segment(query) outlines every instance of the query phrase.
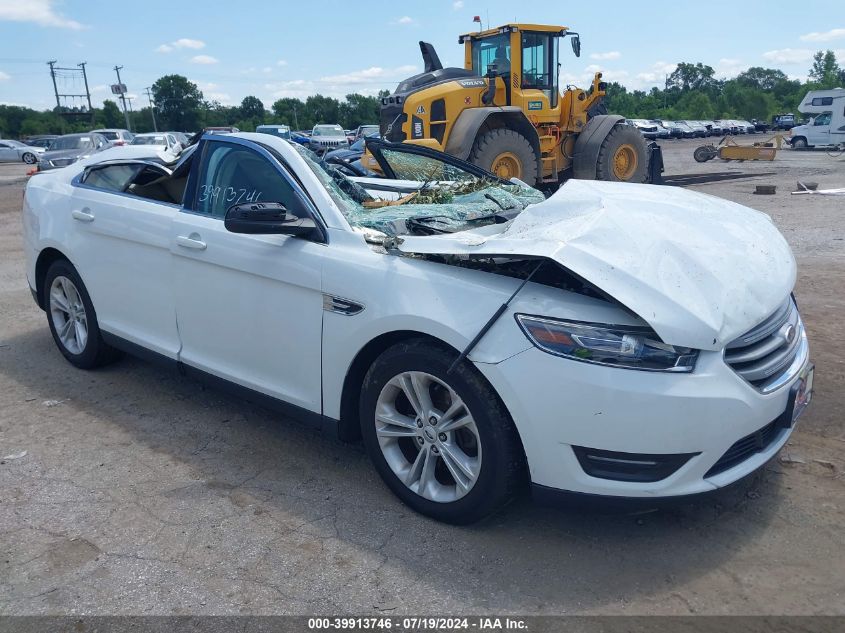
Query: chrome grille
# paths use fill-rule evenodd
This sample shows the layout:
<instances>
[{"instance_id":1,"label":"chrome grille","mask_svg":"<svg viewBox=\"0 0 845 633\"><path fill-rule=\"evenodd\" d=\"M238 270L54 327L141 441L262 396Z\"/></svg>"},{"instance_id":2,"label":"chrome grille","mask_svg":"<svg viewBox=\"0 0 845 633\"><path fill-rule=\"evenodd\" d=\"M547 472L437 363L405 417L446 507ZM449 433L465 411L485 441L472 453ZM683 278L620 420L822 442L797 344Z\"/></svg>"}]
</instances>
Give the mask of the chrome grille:
<instances>
[{"instance_id":1,"label":"chrome grille","mask_svg":"<svg viewBox=\"0 0 845 633\"><path fill-rule=\"evenodd\" d=\"M727 345L724 354L725 362L742 378L765 393L785 383L784 376L793 370L796 358L802 350L806 348L802 322L794 301L790 298L765 320Z\"/></svg>"}]
</instances>

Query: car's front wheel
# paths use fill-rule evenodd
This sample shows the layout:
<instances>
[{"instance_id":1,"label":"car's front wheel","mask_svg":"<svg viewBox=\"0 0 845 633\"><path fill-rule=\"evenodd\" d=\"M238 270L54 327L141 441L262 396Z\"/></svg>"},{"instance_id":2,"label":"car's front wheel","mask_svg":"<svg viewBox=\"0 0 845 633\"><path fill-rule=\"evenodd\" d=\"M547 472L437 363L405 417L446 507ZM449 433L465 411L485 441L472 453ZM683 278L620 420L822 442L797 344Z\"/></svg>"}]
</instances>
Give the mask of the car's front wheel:
<instances>
[{"instance_id":1,"label":"car's front wheel","mask_svg":"<svg viewBox=\"0 0 845 633\"><path fill-rule=\"evenodd\" d=\"M34 164L38 161L36 155L31 152L25 152L22 156L22 161L26 164Z\"/></svg>"},{"instance_id":2,"label":"car's front wheel","mask_svg":"<svg viewBox=\"0 0 845 633\"><path fill-rule=\"evenodd\" d=\"M45 277L43 287L43 304L46 310L51 333L58 348L69 362L82 369L90 369L107 364L120 356L119 352L105 343L102 339L95 311L87 291L79 275L73 266L67 260L57 260L50 265Z\"/></svg>"},{"instance_id":3,"label":"car's front wheel","mask_svg":"<svg viewBox=\"0 0 845 633\"><path fill-rule=\"evenodd\" d=\"M501 507L515 496L524 481L524 455L515 427L497 394L479 372L468 362L461 363L451 375L447 371L456 351L421 339L398 344L385 351L372 365L363 382L360 404L362 435L368 452L378 472L394 493L413 509L439 520L459 524L477 521Z\"/></svg>"}]
</instances>

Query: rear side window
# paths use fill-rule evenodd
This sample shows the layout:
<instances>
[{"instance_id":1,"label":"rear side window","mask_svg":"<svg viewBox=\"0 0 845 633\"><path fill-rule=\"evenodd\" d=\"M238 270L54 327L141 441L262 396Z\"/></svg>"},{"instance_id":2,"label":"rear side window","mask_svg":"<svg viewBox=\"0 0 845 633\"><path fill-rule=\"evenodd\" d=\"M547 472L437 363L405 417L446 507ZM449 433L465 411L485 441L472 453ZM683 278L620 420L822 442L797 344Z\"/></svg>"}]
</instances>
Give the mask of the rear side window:
<instances>
[{"instance_id":1,"label":"rear side window","mask_svg":"<svg viewBox=\"0 0 845 633\"><path fill-rule=\"evenodd\" d=\"M113 165L91 170L84 180L84 184L101 189L109 191L124 192L140 168L138 165Z\"/></svg>"},{"instance_id":2,"label":"rear side window","mask_svg":"<svg viewBox=\"0 0 845 633\"><path fill-rule=\"evenodd\" d=\"M278 202L284 204L291 212L296 214L301 205L291 185L268 159L249 148L240 145L221 142L209 142L203 157L194 207L195 212L222 219L230 207L236 204L251 202Z\"/></svg>"}]
</instances>

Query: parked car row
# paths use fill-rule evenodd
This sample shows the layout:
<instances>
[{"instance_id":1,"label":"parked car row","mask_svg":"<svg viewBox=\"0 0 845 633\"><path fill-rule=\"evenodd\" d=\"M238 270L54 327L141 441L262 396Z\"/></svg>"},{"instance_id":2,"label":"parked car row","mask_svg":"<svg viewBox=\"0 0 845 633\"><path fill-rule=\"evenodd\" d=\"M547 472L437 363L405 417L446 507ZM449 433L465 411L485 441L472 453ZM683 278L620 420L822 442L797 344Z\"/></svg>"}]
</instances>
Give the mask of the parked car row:
<instances>
[{"instance_id":1,"label":"parked car row","mask_svg":"<svg viewBox=\"0 0 845 633\"><path fill-rule=\"evenodd\" d=\"M46 135L27 139L26 143L18 141L4 140L0 141L0 162L23 162L37 167L40 172L64 167L111 147L138 145L150 145L159 146L163 152L174 157L180 153L190 142L189 137L194 135L175 131L135 134L123 129L99 129L88 132L60 135Z\"/></svg>"},{"instance_id":2,"label":"parked car row","mask_svg":"<svg viewBox=\"0 0 845 633\"><path fill-rule=\"evenodd\" d=\"M748 121L740 120L669 120L625 119L628 124L638 129L646 139L693 138L704 138L710 136L718 136L744 134L752 134L759 130L756 124Z\"/></svg>"}]
</instances>

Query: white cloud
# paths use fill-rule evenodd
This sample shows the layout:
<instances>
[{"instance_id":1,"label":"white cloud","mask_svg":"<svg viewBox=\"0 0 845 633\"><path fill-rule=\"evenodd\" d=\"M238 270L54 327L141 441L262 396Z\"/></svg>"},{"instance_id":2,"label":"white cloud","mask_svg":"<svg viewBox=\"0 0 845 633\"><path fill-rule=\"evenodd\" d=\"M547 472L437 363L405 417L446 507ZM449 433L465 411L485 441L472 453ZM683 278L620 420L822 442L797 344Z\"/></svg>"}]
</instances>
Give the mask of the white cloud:
<instances>
[{"instance_id":1,"label":"white cloud","mask_svg":"<svg viewBox=\"0 0 845 633\"><path fill-rule=\"evenodd\" d=\"M154 50L155 52L164 53L169 53L177 49L189 49L198 50L203 48L207 45L203 41L189 38L180 38L168 44L162 44Z\"/></svg>"},{"instance_id":2,"label":"white cloud","mask_svg":"<svg viewBox=\"0 0 845 633\"><path fill-rule=\"evenodd\" d=\"M188 38L180 38L171 44L176 48L200 49L204 48L206 44L202 41Z\"/></svg>"},{"instance_id":3,"label":"white cloud","mask_svg":"<svg viewBox=\"0 0 845 633\"><path fill-rule=\"evenodd\" d=\"M742 60L729 58L721 58L714 69L716 78L721 79L726 79L734 77L748 68L748 64L744 63Z\"/></svg>"},{"instance_id":4,"label":"white cloud","mask_svg":"<svg viewBox=\"0 0 845 633\"><path fill-rule=\"evenodd\" d=\"M812 32L807 34L801 35L799 39L803 41L814 42L824 42L841 39L845 39L845 28L835 28L825 32Z\"/></svg>"},{"instance_id":5,"label":"white cloud","mask_svg":"<svg viewBox=\"0 0 845 633\"><path fill-rule=\"evenodd\" d=\"M404 16L402 17L401 17L396 20L396 24L403 25L409 25L414 24L415 20L409 16Z\"/></svg>"},{"instance_id":6,"label":"white cloud","mask_svg":"<svg viewBox=\"0 0 845 633\"><path fill-rule=\"evenodd\" d=\"M610 52L596 53L590 54L590 58L594 60L615 60L621 58L621 53L617 51L608 51Z\"/></svg>"},{"instance_id":7,"label":"white cloud","mask_svg":"<svg viewBox=\"0 0 845 633\"><path fill-rule=\"evenodd\" d=\"M266 66L262 68L262 72L266 74L272 73L273 69L273 68L269 66Z\"/></svg>"},{"instance_id":8,"label":"white cloud","mask_svg":"<svg viewBox=\"0 0 845 633\"><path fill-rule=\"evenodd\" d=\"M11 76L8 74L2 71L0 71L0 81L5 81L11 79Z\"/></svg>"},{"instance_id":9,"label":"white cloud","mask_svg":"<svg viewBox=\"0 0 845 633\"><path fill-rule=\"evenodd\" d=\"M390 88L401 80L417 72L418 68L413 65L405 65L392 68L373 67L347 73L323 77L316 79L296 79L278 82L267 82L263 87L269 93L267 101L285 97L294 97L303 99L311 95L318 94L340 98L352 92L368 95L376 95L380 89Z\"/></svg>"},{"instance_id":10,"label":"white cloud","mask_svg":"<svg viewBox=\"0 0 845 633\"><path fill-rule=\"evenodd\" d=\"M235 103L230 94L221 89L220 85L216 83L191 80L202 92L205 99L211 101L216 101L224 105L234 105Z\"/></svg>"},{"instance_id":11,"label":"white cloud","mask_svg":"<svg viewBox=\"0 0 845 633\"><path fill-rule=\"evenodd\" d=\"M42 26L64 28L75 30L80 30L88 27L76 21L65 17L55 11L53 0L0 0L0 21L29 22Z\"/></svg>"},{"instance_id":12,"label":"white cloud","mask_svg":"<svg viewBox=\"0 0 845 633\"><path fill-rule=\"evenodd\" d=\"M813 57L814 51L810 49L799 49L785 48L768 51L762 54L763 59L769 62L780 64L807 64L811 62Z\"/></svg>"},{"instance_id":13,"label":"white cloud","mask_svg":"<svg viewBox=\"0 0 845 633\"><path fill-rule=\"evenodd\" d=\"M216 64L220 61L218 59L212 56L208 55L198 55L189 59L190 63L206 65Z\"/></svg>"},{"instance_id":14,"label":"white cloud","mask_svg":"<svg viewBox=\"0 0 845 633\"><path fill-rule=\"evenodd\" d=\"M459 10L463 8L464 4L463 0L455 0L453 3L453 10Z\"/></svg>"},{"instance_id":15,"label":"white cloud","mask_svg":"<svg viewBox=\"0 0 845 633\"><path fill-rule=\"evenodd\" d=\"M385 69L381 67L373 67L366 69L338 75L328 76L321 78L320 82L335 84L355 84L365 82L370 82L384 80L388 80L388 78L401 79L406 77L411 73L415 71L416 67L412 65L406 65L391 69Z\"/></svg>"},{"instance_id":16,"label":"white cloud","mask_svg":"<svg viewBox=\"0 0 845 633\"><path fill-rule=\"evenodd\" d=\"M281 59L276 62L276 65L281 67L289 65L288 64L288 62L286 60L282 59Z\"/></svg>"}]
</instances>

